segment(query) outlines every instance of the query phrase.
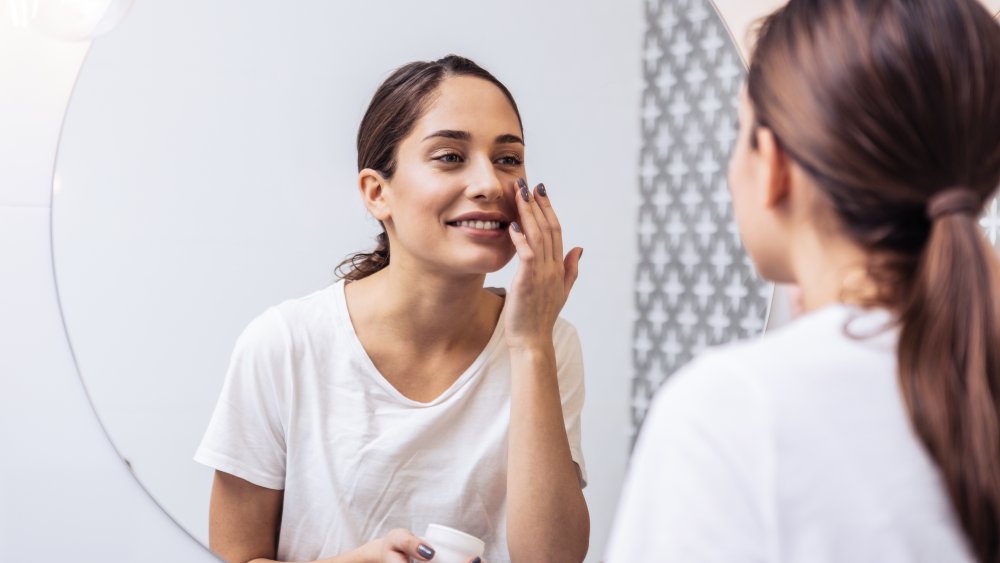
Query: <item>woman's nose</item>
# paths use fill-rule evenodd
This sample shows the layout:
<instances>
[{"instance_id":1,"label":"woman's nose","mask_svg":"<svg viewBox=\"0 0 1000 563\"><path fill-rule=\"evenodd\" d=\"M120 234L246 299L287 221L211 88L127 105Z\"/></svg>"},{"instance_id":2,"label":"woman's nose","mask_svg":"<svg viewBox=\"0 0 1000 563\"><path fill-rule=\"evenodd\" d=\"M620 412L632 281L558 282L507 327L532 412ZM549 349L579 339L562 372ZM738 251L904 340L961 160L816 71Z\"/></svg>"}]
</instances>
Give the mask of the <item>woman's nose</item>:
<instances>
[{"instance_id":1,"label":"woman's nose","mask_svg":"<svg viewBox=\"0 0 1000 563\"><path fill-rule=\"evenodd\" d=\"M500 199L503 195L504 186L491 160L485 157L477 159L475 165L470 168L470 177L468 183L467 192L469 197L486 199L490 201Z\"/></svg>"}]
</instances>

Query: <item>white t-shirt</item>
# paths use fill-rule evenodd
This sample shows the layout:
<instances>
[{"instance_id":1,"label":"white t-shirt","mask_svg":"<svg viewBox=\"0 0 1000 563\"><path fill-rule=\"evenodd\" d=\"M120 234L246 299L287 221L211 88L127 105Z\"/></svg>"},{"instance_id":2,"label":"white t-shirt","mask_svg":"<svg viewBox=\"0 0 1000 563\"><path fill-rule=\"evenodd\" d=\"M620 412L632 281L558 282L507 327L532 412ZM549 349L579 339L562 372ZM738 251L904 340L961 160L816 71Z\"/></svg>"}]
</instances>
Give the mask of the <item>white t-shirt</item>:
<instances>
[{"instance_id":1,"label":"white t-shirt","mask_svg":"<svg viewBox=\"0 0 1000 563\"><path fill-rule=\"evenodd\" d=\"M637 443L607 552L606 563L646 561L724 563L747 562L828 563L947 563L972 561L938 472L912 430L899 390L895 352L898 330L889 327L890 317L885 311L868 312L836 304L813 313L759 340L725 346L705 353L670 379L654 400Z\"/></svg>"},{"instance_id":2,"label":"white t-shirt","mask_svg":"<svg viewBox=\"0 0 1000 563\"><path fill-rule=\"evenodd\" d=\"M346 552L402 526L421 536L430 522L464 530L486 542L485 557L492 563L509 560L506 535L506 486L510 391L510 365L502 315L486 348L451 387L430 403L408 400L378 372L357 337L348 313L343 280L323 290L273 307L252 322L238 339L219 401L194 460L263 487L285 491L277 557L284 561L309 561ZM581 350L577 333L571 324L560 318L553 331L563 412L572 456L587 480L581 446L580 413L585 398Z\"/></svg>"}]
</instances>

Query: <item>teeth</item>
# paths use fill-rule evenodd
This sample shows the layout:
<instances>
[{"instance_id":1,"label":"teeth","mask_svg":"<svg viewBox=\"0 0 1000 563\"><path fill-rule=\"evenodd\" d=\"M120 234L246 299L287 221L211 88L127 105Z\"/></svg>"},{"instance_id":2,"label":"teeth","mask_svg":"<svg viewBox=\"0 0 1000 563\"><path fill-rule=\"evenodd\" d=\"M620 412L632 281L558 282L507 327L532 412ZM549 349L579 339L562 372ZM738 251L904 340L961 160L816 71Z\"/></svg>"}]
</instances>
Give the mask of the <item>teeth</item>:
<instances>
[{"instance_id":1,"label":"teeth","mask_svg":"<svg viewBox=\"0 0 1000 563\"><path fill-rule=\"evenodd\" d=\"M459 221L455 224L459 226L473 228L481 230L499 230L501 224L497 221Z\"/></svg>"}]
</instances>

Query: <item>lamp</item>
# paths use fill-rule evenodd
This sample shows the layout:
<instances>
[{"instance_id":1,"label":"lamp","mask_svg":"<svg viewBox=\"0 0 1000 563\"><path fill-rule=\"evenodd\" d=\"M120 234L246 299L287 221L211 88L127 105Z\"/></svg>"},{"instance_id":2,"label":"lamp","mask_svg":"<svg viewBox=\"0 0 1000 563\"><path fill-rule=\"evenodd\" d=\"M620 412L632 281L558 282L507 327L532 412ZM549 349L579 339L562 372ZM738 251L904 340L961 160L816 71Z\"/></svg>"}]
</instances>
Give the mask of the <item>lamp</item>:
<instances>
[{"instance_id":1,"label":"lamp","mask_svg":"<svg viewBox=\"0 0 1000 563\"><path fill-rule=\"evenodd\" d=\"M55 38L68 41L89 41L113 29L123 19L134 0L8 0L13 26L32 29Z\"/></svg>"}]
</instances>

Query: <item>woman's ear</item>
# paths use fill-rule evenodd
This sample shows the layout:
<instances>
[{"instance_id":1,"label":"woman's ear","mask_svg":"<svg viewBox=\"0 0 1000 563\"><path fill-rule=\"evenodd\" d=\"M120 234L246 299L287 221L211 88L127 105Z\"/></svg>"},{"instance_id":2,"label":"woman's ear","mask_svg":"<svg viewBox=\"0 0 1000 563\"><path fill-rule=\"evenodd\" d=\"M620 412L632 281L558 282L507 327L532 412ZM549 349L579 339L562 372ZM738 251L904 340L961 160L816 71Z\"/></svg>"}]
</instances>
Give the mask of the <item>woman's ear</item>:
<instances>
[{"instance_id":1,"label":"woman's ear","mask_svg":"<svg viewBox=\"0 0 1000 563\"><path fill-rule=\"evenodd\" d=\"M787 154L781 147L772 131L768 127L758 126L754 133L763 169L763 176L764 188L761 194L765 208L774 208L784 204L790 194L790 160Z\"/></svg>"},{"instance_id":2,"label":"woman's ear","mask_svg":"<svg viewBox=\"0 0 1000 563\"><path fill-rule=\"evenodd\" d=\"M359 174L359 188L365 206L375 219L384 222L391 216L389 203L386 197L387 182L380 172L369 168L364 168Z\"/></svg>"}]
</instances>

